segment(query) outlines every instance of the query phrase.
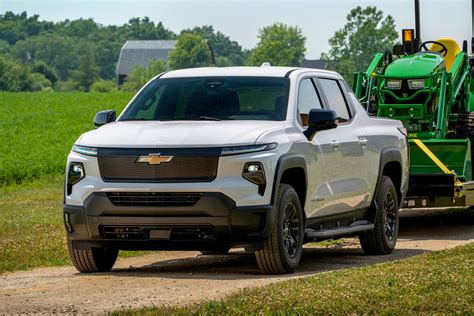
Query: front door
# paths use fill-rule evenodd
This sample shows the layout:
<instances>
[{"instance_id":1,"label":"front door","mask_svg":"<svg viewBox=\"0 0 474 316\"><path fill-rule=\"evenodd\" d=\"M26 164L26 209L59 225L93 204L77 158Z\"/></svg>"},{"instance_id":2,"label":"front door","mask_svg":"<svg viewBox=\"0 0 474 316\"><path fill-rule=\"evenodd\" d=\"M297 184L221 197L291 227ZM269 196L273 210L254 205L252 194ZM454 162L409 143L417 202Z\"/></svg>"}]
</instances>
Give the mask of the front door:
<instances>
[{"instance_id":1,"label":"front door","mask_svg":"<svg viewBox=\"0 0 474 316\"><path fill-rule=\"evenodd\" d=\"M319 217L351 212L368 207L370 203L365 151L367 146L367 140L364 136L365 130L359 123L357 116L352 113L338 80L319 78L316 82L318 88L322 90L322 94L327 107L336 111L339 119L339 126L334 129L318 132L314 138L320 145L324 162L324 170L327 181L321 192L314 197L320 200L321 206L315 215Z\"/></svg>"}]
</instances>

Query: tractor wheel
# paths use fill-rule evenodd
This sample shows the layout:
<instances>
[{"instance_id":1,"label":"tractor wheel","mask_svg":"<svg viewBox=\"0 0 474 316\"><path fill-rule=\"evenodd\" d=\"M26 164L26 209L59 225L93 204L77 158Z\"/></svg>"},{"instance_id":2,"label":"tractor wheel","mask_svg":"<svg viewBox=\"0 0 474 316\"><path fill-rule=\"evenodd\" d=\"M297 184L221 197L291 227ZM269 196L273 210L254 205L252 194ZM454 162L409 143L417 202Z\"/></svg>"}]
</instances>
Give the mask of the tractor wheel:
<instances>
[{"instance_id":1,"label":"tractor wheel","mask_svg":"<svg viewBox=\"0 0 474 316\"><path fill-rule=\"evenodd\" d=\"M460 113L458 119L456 127L456 132L458 137L464 138L468 138L471 142L471 163L472 179L474 179L474 123L474 112L470 112L466 113Z\"/></svg>"}]
</instances>

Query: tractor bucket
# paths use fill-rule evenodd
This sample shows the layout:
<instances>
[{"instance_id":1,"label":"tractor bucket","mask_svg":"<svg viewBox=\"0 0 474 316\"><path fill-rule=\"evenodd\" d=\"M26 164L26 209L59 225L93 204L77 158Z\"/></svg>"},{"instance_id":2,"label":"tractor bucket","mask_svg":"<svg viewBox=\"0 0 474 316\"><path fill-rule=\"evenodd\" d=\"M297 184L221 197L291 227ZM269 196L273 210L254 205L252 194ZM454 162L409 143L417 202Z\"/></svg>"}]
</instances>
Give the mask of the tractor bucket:
<instances>
[{"instance_id":1,"label":"tractor bucket","mask_svg":"<svg viewBox=\"0 0 474 316\"><path fill-rule=\"evenodd\" d=\"M414 139L409 139L410 159L410 175L441 175L446 174L439 165L435 162L436 158L450 171L454 172L458 179L468 181L466 180L471 180L472 175L471 166L471 158L470 141L467 139L425 139L421 142L437 157L432 158L416 144Z\"/></svg>"}]
</instances>

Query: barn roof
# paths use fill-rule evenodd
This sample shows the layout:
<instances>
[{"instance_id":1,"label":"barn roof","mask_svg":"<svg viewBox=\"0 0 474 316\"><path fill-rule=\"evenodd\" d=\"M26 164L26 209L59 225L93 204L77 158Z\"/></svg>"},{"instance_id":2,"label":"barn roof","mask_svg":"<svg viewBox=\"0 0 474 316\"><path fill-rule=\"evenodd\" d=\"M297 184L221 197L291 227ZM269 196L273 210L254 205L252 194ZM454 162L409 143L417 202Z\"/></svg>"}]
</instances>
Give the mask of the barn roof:
<instances>
[{"instance_id":1,"label":"barn roof","mask_svg":"<svg viewBox=\"0 0 474 316\"><path fill-rule=\"evenodd\" d=\"M167 61L171 50L173 50L176 44L176 40L132 40L125 43L121 49L117 67L117 75L128 75L138 66L147 66L151 60L156 59Z\"/></svg>"}]
</instances>

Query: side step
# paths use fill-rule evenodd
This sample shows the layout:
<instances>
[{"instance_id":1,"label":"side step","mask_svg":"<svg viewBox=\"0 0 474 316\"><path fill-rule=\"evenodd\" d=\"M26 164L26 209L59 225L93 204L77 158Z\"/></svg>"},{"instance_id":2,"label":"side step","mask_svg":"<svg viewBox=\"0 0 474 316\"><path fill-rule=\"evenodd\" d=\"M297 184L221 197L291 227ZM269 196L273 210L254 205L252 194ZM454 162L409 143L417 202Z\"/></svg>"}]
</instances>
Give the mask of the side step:
<instances>
[{"instance_id":1,"label":"side step","mask_svg":"<svg viewBox=\"0 0 474 316\"><path fill-rule=\"evenodd\" d=\"M339 236L350 235L362 232L369 231L374 229L374 224L364 220L360 220L362 221L357 221L348 226L343 226L334 228L326 229L316 230L309 228L305 230L305 238L310 239L322 239L334 237Z\"/></svg>"}]
</instances>

